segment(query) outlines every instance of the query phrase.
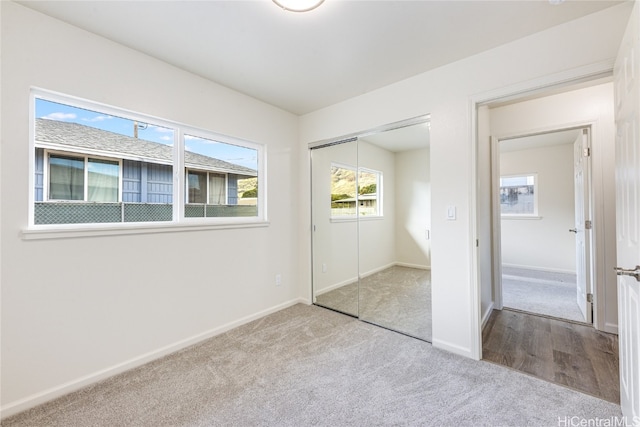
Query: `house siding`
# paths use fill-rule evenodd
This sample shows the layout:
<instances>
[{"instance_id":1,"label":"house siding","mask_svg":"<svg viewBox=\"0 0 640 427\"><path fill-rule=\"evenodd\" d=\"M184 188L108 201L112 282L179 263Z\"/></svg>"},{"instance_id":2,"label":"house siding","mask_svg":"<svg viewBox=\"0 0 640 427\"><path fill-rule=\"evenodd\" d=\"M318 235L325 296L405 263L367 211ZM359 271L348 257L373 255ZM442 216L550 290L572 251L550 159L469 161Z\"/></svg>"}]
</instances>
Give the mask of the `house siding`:
<instances>
[{"instance_id":1,"label":"house siding","mask_svg":"<svg viewBox=\"0 0 640 427\"><path fill-rule=\"evenodd\" d=\"M123 160L123 170L122 177L123 175L122 190L122 201L126 203L131 203L142 202L141 193L141 162L128 160Z\"/></svg>"},{"instance_id":2,"label":"house siding","mask_svg":"<svg viewBox=\"0 0 640 427\"><path fill-rule=\"evenodd\" d=\"M147 203L173 203L173 185L172 166L159 164L146 163L146 182L147 196ZM145 178L143 173L143 179Z\"/></svg>"},{"instance_id":3,"label":"house siding","mask_svg":"<svg viewBox=\"0 0 640 427\"><path fill-rule=\"evenodd\" d=\"M227 180L227 187L228 185L227 192L228 192L227 203L230 205L237 205L238 201L238 176L234 174L229 174Z\"/></svg>"},{"instance_id":4,"label":"house siding","mask_svg":"<svg viewBox=\"0 0 640 427\"><path fill-rule=\"evenodd\" d=\"M35 185L34 200L37 201L43 201L43 192L44 164L44 149L40 148L36 148L35 153L35 166L34 187Z\"/></svg>"}]
</instances>

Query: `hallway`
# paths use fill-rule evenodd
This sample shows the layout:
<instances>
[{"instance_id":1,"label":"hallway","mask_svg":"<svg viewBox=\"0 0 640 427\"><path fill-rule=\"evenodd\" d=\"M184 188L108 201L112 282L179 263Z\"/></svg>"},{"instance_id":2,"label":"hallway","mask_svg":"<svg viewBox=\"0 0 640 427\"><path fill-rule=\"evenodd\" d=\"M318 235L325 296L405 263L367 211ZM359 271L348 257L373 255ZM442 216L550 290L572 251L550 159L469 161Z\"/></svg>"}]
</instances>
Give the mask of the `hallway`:
<instances>
[{"instance_id":1,"label":"hallway","mask_svg":"<svg viewBox=\"0 0 640 427\"><path fill-rule=\"evenodd\" d=\"M483 331L483 359L527 373L539 378L589 394L611 402L618 403L620 398L618 356L618 339L616 335L598 331L592 327L504 309L494 310Z\"/></svg>"}]
</instances>

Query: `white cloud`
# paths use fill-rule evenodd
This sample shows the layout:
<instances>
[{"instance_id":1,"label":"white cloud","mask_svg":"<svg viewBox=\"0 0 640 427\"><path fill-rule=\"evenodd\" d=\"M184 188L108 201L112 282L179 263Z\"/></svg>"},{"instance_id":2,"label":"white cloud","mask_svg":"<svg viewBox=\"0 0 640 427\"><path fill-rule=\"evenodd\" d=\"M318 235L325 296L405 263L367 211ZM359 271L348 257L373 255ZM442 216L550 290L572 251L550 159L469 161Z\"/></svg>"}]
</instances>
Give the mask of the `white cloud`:
<instances>
[{"instance_id":1,"label":"white cloud","mask_svg":"<svg viewBox=\"0 0 640 427\"><path fill-rule=\"evenodd\" d=\"M92 118L84 118L81 120L88 122L99 122L114 118L111 116L100 115Z\"/></svg>"},{"instance_id":2,"label":"white cloud","mask_svg":"<svg viewBox=\"0 0 640 427\"><path fill-rule=\"evenodd\" d=\"M42 117L42 118L46 119L62 121L74 119L78 116L74 113L54 112Z\"/></svg>"},{"instance_id":3,"label":"white cloud","mask_svg":"<svg viewBox=\"0 0 640 427\"><path fill-rule=\"evenodd\" d=\"M149 125L149 128L157 132L164 133L173 133L174 131L174 130L169 128L157 126L155 125Z\"/></svg>"},{"instance_id":4,"label":"white cloud","mask_svg":"<svg viewBox=\"0 0 640 427\"><path fill-rule=\"evenodd\" d=\"M169 136L163 136L159 138L162 140L169 141L173 140L173 138Z\"/></svg>"}]
</instances>

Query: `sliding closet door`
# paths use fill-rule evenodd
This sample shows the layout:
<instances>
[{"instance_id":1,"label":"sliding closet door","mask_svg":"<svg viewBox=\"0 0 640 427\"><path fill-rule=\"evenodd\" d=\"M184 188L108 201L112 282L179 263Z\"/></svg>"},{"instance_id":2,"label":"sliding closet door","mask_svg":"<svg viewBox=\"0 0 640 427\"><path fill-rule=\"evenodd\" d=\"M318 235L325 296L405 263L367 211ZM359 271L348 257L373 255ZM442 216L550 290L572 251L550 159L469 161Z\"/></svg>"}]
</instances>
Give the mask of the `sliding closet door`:
<instances>
[{"instance_id":1,"label":"sliding closet door","mask_svg":"<svg viewBox=\"0 0 640 427\"><path fill-rule=\"evenodd\" d=\"M430 213L429 134L429 123L422 123L359 137L358 141L359 195L359 316L362 320L427 341L431 340Z\"/></svg>"},{"instance_id":2,"label":"sliding closet door","mask_svg":"<svg viewBox=\"0 0 640 427\"><path fill-rule=\"evenodd\" d=\"M358 317L358 221L357 194L358 154L357 141L353 139L342 143L311 149L312 189L313 289L313 298L315 304Z\"/></svg>"}]
</instances>

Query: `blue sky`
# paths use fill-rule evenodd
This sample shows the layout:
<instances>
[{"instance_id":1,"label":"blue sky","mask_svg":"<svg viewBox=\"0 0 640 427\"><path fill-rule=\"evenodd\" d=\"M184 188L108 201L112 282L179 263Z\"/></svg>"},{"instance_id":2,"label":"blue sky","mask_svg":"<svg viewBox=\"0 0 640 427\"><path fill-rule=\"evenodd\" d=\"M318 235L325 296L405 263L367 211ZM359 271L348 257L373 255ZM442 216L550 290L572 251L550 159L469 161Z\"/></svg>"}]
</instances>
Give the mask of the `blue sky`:
<instances>
[{"instance_id":1,"label":"blue sky","mask_svg":"<svg viewBox=\"0 0 640 427\"><path fill-rule=\"evenodd\" d=\"M119 117L36 98L36 117L76 123L133 137L134 121ZM247 167L257 170L257 151L251 149L185 135L185 146L186 150ZM139 123L138 138L153 142L173 146L174 130L159 126L149 123Z\"/></svg>"}]
</instances>

